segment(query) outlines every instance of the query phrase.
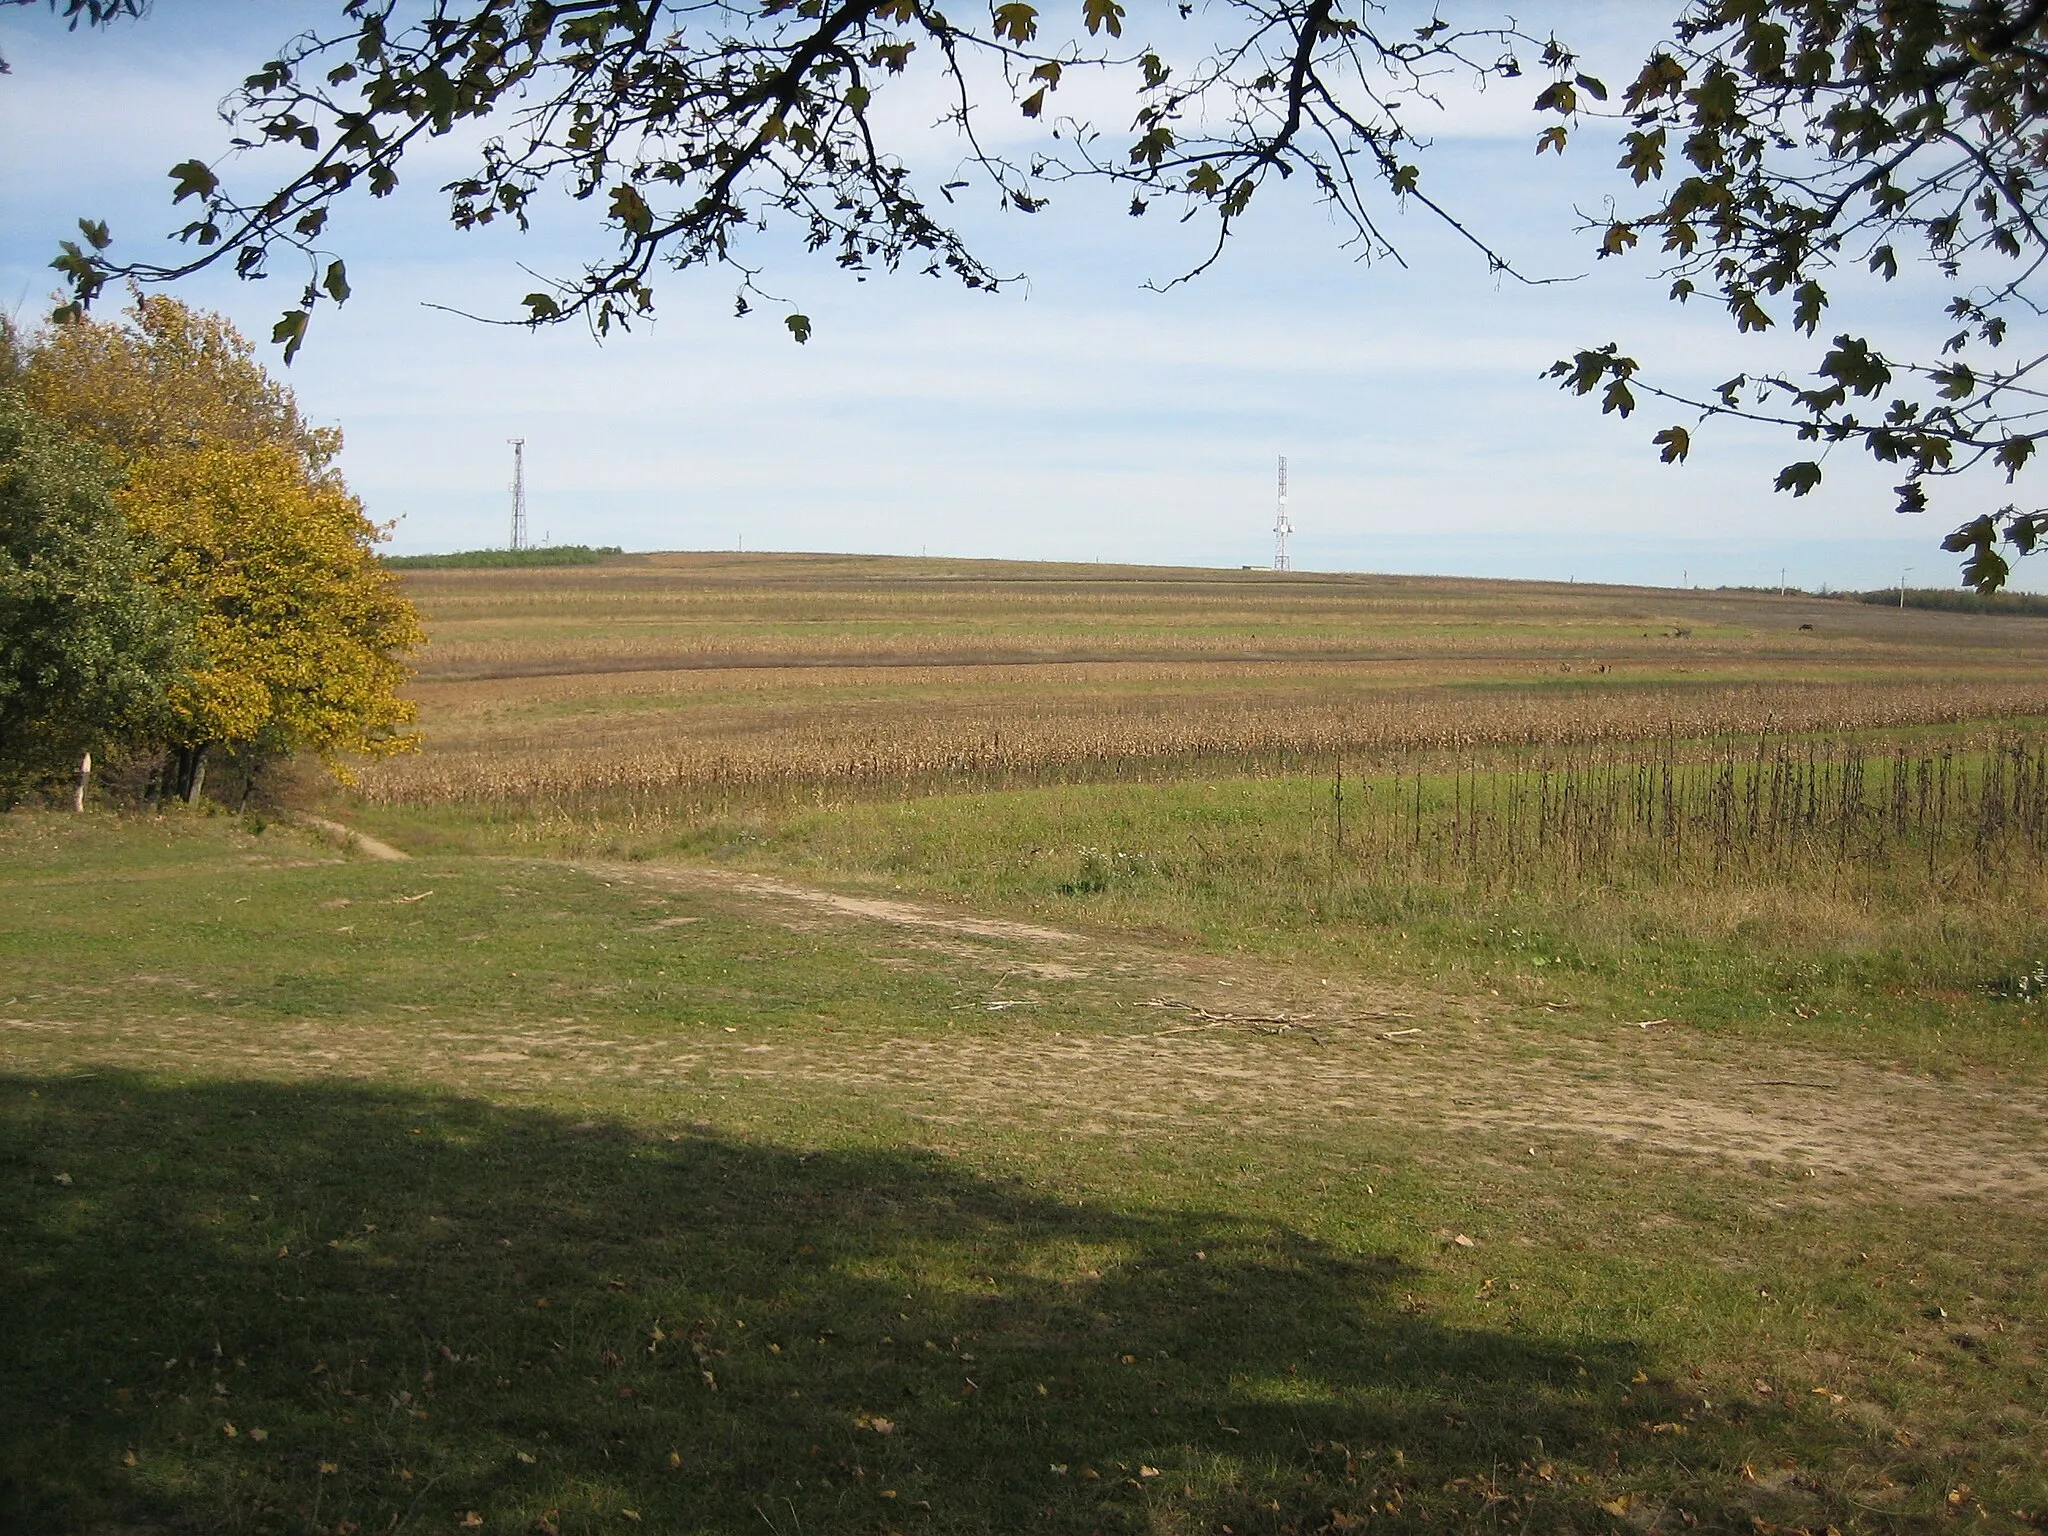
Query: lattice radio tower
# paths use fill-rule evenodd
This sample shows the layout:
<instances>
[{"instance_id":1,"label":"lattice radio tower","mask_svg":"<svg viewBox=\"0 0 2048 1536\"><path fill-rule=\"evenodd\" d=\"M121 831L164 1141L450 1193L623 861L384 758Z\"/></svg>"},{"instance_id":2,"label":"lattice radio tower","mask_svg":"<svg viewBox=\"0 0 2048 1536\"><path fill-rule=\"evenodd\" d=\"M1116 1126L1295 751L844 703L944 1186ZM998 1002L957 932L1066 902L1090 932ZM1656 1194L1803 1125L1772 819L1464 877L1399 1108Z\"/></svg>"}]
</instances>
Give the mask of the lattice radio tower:
<instances>
[{"instance_id":1,"label":"lattice radio tower","mask_svg":"<svg viewBox=\"0 0 2048 1536\"><path fill-rule=\"evenodd\" d=\"M1283 454L1278 461L1278 497L1276 521L1274 526L1275 546L1273 570L1283 572L1291 570L1291 560L1288 550L1288 540L1293 530L1288 508L1287 460Z\"/></svg>"},{"instance_id":2,"label":"lattice radio tower","mask_svg":"<svg viewBox=\"0 0 2048 1536\"><path fill-rule=\"evenodd\" d=\"M527 548L527 514L523 470L523 454L524 438L516 437L507 440L514 448L514 476L512 484L512 503L510 547L514 552Z\"/></svg>"}]
</instances>

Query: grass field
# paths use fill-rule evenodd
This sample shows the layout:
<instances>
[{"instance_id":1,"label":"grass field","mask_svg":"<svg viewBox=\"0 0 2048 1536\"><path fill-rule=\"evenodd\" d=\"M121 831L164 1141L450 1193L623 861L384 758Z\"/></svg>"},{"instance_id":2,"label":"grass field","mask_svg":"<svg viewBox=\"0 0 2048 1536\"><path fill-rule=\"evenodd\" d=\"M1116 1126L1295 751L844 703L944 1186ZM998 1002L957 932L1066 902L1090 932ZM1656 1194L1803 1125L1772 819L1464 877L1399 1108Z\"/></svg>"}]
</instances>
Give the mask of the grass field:
<instances>
[{"instance_id":1,"label":"grass field","mask_svg":"<svg viewBox=\"0 0 2048 1536\"><path fill-rule=\"evenodd\" d=\"M256 813L0 817L1 1528L31 1532L1105 1532L2010 1530L2048 1523L2042 1334L2048 1135L2040 742L2047 621L1744 595L787 557L631 557L591 567L408 572L435 634L419 687L427 745L320 807L413 855L373 861Z\"/></svg>"}]
</instances>

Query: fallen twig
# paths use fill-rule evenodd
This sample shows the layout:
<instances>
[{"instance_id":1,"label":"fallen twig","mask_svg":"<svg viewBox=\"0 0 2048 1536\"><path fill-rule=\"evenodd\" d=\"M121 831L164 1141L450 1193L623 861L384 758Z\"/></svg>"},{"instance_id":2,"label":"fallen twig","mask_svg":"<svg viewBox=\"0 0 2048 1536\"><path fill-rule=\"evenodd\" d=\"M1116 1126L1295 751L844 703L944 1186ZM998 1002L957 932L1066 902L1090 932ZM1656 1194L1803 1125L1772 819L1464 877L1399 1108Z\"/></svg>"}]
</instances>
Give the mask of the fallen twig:
<instances>
[{"instance_id":1,"label":"fallen twig","mask_svg":"<svg viewBox=\"0 0 2048 1536\"><path fill-rule=\"evenodd\" d=\"M1184 1011L1197 1018L1221 1024L1276 1025L1285 1027L1308 1023L1330 1022L1286 1014L1258 1015L1218 1013L1184 1001L1171 999L1154 999L1141 1002L1137 1006Z\"/></svg>"}]
</instances>

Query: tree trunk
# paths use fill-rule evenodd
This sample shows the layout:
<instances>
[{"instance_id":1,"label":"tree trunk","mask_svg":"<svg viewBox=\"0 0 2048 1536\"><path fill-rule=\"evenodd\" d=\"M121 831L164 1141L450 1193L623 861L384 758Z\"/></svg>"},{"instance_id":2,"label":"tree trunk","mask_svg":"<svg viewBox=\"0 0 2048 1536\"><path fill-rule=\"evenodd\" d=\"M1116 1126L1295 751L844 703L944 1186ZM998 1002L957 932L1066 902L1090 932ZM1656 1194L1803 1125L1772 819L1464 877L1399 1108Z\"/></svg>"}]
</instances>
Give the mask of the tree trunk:
<instances>
[{"instance_id":1,"label":"tree trunk","mask_svg":"<svg viewBox=\"0 0 2048 1536\"><path fill-rule=\"evenodd\" d=\"M73 800L73 809L75 813L84 813L86 794L92 770L92 759L89 751L83 754L76 776Z\"/></svg>"},{"instance_id":2,"label":"tree trunk","mask_svg":"<svg viewBox=\"0 0 2048 1536\"><path fill-rule=\"evenodd\" d=\"M196 804L203 789L207 754L211 743L197 744L176 748L175 779L174 792L188 804Z\"/></svg>"}]
</instances>

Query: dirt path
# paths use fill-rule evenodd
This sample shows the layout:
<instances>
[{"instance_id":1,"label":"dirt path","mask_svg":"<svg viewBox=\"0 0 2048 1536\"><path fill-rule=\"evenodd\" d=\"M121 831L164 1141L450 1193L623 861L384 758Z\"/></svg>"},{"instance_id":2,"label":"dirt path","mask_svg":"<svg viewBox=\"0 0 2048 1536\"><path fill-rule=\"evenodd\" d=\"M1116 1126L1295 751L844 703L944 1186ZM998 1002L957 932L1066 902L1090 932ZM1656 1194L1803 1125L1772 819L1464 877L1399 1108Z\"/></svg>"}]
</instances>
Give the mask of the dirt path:
<instances>
[{"instance_id":1,"label":"dirt path","mask_svg":"<svg viewBox=\"0 0 2048 1536\"><path fill-rule=\"evenodd\" d=\"M1861 1188L1921 1198L1978 1197L2025 1200L2048 1195L2048 1108L2037 1093L1990 1079L1935 1079L1798 1048L1729 1040L1668 1023L1565 1027L1511 1015L1496 1001L1325 983L1073 932L973 916L901 900L849 896L770 877L652 865L585 866L605 878L747 907L793 927L868 928L891 953L923 948L938 963L985 971L988 1011L1033 1008L1032 982L1056 983L1067 1006L1083 1001L1129 1029L1054 1034L1042 1029L908 1034L880 1049L839 1050L818 1041L727 1056L734 1072L882 1090L934 1121L966 1121L992 1115L1041 1120L1087 1134L1120 1135L1224 1125L1234 1132L1307 1131L1378 1120L1512 1139L1538 1158L1563 1152L1559 1138L1582 1138L1795 1175L1820 1188Z\"/></svg>"},{"instance_id":2,"label":"dirt path","mask_svg":"<svg viewBox=\"0 0 2048 1536\"><path fill-rule=\"evenodd\" d=\"M301 813L290 816L291 821L312 831L344 850L357 852L370 859L380 861L401 861L409 859L409 855L393 846L329 819Z\"/></svg>"},{"instance_id":3,"label":"dirt path","mask_svg":"<svg viewBox=\"0 0 2048 1536\"><path fill-rule=\"evenodd\" d=\"M630 883L697 892L720 892L801 909L813 909L841 917L972 937L1054 945L1080 944L1086 942L1077 934L1010 921L968 916L889 899L855 896L751 873L647 864L584 866L605 877Z\"/></svg>"}]
</instances>

